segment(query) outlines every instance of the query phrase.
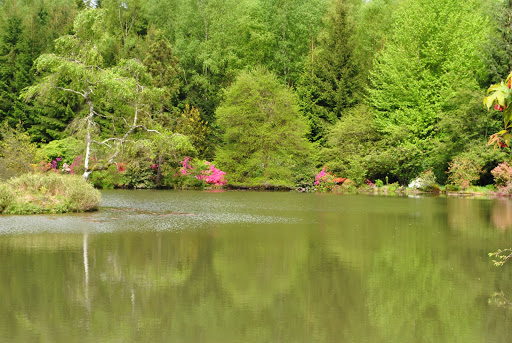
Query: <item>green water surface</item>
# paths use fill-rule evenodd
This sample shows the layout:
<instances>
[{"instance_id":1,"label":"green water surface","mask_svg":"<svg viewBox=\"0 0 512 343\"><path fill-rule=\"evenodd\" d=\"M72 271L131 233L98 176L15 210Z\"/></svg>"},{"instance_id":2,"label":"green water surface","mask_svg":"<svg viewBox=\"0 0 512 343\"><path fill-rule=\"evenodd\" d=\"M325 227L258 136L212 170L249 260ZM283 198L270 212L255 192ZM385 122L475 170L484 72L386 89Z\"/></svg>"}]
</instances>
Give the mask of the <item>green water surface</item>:
<instances>
[{"instance_id":1,"label":"green water surface","mask_svg":"<svg viewBox=\"0 0 512 343\"><path fill-rule=\"evenodd\" d=\"M493 266L487 252L512 246L512 201L453 198L403 198L274 192L130 191L103 191L103 206L99 212L82 214L0 217L0 342L375 342L510 342L512 338L512 264L499 268Z\"/></svg>"}]
</instances>

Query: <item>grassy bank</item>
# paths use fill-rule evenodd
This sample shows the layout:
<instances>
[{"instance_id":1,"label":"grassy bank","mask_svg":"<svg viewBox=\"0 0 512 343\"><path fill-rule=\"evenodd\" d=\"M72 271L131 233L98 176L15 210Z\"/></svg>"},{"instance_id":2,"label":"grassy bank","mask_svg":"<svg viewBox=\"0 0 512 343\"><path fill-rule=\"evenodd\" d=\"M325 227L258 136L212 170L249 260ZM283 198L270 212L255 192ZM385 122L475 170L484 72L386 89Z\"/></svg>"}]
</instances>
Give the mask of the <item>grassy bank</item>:
<instances>
[{"instance_id":1,"label":"grassy bank","mask_svg":"<svg viewBox=\"0 0 512 343\"><path fill-rule=\"evenodd\" d=\"M7 214L29 214L52 213L80 212L89 211L97 209L101 200L101 196L98 190L94 189L92 185L84 181L80 176L51 173L44 174L27 174L9 180L0 184L0 213Z\"/></svg>"}]
</instances>

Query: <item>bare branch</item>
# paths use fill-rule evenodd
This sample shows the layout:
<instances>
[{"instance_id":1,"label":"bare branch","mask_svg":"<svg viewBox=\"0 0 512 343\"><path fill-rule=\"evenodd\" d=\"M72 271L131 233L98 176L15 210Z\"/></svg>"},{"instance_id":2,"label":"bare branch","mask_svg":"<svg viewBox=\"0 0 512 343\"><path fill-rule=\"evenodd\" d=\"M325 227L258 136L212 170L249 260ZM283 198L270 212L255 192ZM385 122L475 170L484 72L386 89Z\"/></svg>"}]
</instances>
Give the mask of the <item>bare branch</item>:
<instances>
[{"instance_id":1,"label":"bare branch","mask_svg":"<svg viewBox=\"0 0 512 343\"><path fill-rule=\"evenodd\" d=\"M61 87L57 86L54 87L54 88L65 91L77 94L83 97L84 98L86 98L86 94L85 92L81 92L71 89Z\"/></svg>"},{"instance_id":2,"label":"bare branch","mask_svg":"<svg viewBox=\"0 0 512 343\"><path fill-rule=\"evenodd\" d=\"M95 140L91 140L91 143L94 143L100 145L105 145L110 148L112 148L112 146L106 142L109 140L107 140L100 142Z\"/></svg>"}]
</instances>

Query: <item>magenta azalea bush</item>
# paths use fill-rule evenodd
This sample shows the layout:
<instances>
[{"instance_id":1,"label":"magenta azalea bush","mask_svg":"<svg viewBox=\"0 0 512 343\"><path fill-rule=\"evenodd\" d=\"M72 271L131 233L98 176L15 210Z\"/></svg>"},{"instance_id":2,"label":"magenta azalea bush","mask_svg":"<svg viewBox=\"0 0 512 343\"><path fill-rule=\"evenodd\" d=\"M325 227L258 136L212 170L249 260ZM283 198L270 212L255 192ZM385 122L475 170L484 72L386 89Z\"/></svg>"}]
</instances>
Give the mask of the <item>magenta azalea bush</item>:
<instances>
[{"instance_id":1,"label":"magenta azalea bush","mask_svg":"<svg viewBox=\"0 0 512 343\"><path fill-rule=\"evenodd\" d=\"M326 172L326 167L322 167L324 168L316 175L314 184L317 188L317 190L326 192L329 191L333 191L340 185L347 180L346 178L338 177L330 172Z\"/></svg>"},{"instance_id":2,"label":"magenta azalea bush","mask_svg":"<svg viewBox=\"0 0 512 343\"><path fill-rule=\"evenodd\" d=\"M198 161L197 163L193 163L191 157L186 157L181 163L182 167L180 169L181 176L187 177L185 176L193 177L198 180L204 185L212 185L221 186L226 184L224 177L226 173L215 167L215 165L208 161Z\"/></svg>"},{"instance_id":3,"label":"magenta azalea bush","mask_svg":"<svg viewBox=\"0 0 512 343\"><path fill-rule=\"evenodd\" d=\"M81 174L83 171L83 164L84 164L82 156L78 156L74 158L71 164L65 163L62 157L58 157L54 159L50 162L42 161L34 167L34 171L37 171L41 173L51 172L65 174ZM82 170L76 170L81 168L82 166Z\"/></svg>"}]
</instances>

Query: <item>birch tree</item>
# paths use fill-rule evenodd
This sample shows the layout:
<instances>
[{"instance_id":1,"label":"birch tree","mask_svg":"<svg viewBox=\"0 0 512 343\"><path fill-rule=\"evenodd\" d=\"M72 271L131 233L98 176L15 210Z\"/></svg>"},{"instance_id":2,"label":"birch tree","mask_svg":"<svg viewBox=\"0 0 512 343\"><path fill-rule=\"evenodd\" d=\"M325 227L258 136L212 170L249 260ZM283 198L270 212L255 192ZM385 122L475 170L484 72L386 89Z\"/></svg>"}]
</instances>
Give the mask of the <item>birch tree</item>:
<instances>
[{"instance_id":1,"label":"birch tree","mask_svg":"<svg viewBox=\"0 0 512 343\"><path fill-rule=\"evenodd\" d=\"M151 111L151 99L159 90L145 85L149 83L150 77L142 63L135 60L122 60L115 67L103 68L103 60L99 44L105 31L103 23L103 12L99 9L88 9L81 12L77 17L74 24L74 34L60 37L55 42L55 53L41 55L35 62L35 69L43 75L37 83L26 89L22 95L26 99L37 98L43 102L62 92L74 94L81 103L83 108L78 119L79 125L85 132L84 180L92 173L91 158L94 143L111 148L112 153L107 163L113 163L123 144L133 132L140 129L157 133L158 131L148 129L141 117ZM96 140L100 131L110 132L113 136ZM111 128L105 128L106 125L111 125Z\"/></svg>"}]
</instances>

